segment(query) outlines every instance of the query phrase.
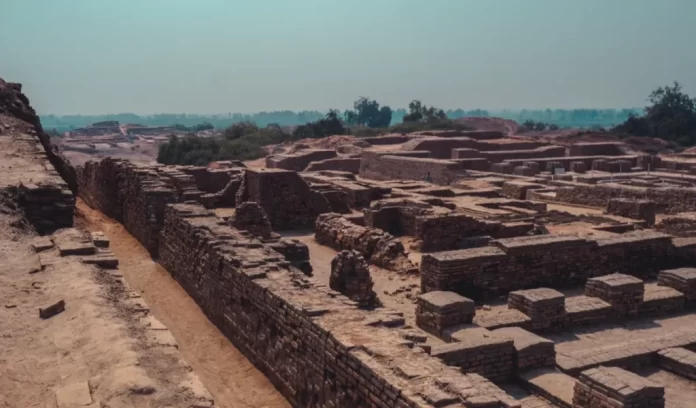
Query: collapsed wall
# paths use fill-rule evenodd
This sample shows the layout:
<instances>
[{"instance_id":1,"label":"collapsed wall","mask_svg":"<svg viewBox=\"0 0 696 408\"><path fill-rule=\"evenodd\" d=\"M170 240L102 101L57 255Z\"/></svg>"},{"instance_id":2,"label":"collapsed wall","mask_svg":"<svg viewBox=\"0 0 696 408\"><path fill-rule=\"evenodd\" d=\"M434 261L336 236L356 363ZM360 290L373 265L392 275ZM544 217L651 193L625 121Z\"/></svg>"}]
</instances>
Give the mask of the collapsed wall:
<instances>
[{"instance_id":1,"label":"collapsed wall","mask_svg":"<svg viewBox=\"0 0 696 408\"><path fill-rule=\"evenodd\" d=\"M365 227L352 223L339 214L333 213L321 214L317 219L315 227L315 238L318 243L340 250L355 250L377 266L405 273L415 272L416 268L407 257L402 243L396 239L390 234L379 229Z\"/></svg>"}]
</instances>

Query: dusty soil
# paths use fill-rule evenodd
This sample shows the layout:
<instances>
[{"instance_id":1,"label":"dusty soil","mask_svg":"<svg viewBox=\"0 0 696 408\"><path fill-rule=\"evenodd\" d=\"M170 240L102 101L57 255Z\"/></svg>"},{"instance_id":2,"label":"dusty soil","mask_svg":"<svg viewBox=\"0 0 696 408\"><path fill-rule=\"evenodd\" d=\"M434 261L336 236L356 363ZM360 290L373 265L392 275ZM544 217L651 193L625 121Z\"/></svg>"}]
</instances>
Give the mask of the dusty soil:
<instances>
[{"instance_id":1,"label":"dusty soil","mask_svg":"<svg viewBox=\"0 0 696 408\"><path fill-rule=\"evenodd\" d=\"M153 314L171 331L178 344L181 354L197 373L220 407L237 408L241 407L254 408L278 408L290 406L284 398L260 372L219 331L207 318L195 303L169 274L168 272L152 260L148 252L117 222L90 208L79 199L77 223L89 231L102 231L111 241L111 249L120 261L119 270L134 290L140 293L151 309Z\"/></svg>"},{"instance_id":2,"label":"dusty soil","mask_svg":"<svg viewBox=\"0 0 696 408\"><path fill-rule=\"evenodd\" d=\"M69 408L76 405L56 404L61 396L83 398L84 405L99 404L113 408L140 407L212 407L212 399L189 366L181 357L166 328L147 326L143 320L147 318L145 304L136 313L128 301L137 302L137 294L131 294L119 281L118 276L81 263L79 256L61 257L55 247L37 254L30 245L36 238L22 231L14 231L7 223L11 217L3 216L0 220L0 260L0 340L0 407L50 407ZM46 320L39 319L39 309L64 299L65 311ZM72 239L82 234L75 230L62 230L52 236L56 239ZM101 405L88 405L93 408Z\"/></svg>"}]
</instances>

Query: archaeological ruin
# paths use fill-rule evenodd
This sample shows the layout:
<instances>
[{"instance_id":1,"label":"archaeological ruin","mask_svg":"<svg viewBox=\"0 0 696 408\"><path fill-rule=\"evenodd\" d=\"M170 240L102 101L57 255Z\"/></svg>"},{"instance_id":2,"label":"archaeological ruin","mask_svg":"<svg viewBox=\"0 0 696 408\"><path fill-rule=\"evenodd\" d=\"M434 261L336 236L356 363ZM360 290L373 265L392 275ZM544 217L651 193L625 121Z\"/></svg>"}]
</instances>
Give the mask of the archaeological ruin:
<instances>
[{"instance_id":1,"label":"archaeological ruin","mask_svg":"<svg viewBox=\"0 0 696 408\"><path fill-rule=\"evenodd\" d=\"M696 401L696 170L696 161L687 157L643 154L619 142L556 144L497 131L416 133L363 138L357 146L303 150L269 156L260 167L232 161L214 168L135 163L109 157L75 167L51 146L19 85L6 85L2 114L24 123L27 127L1 127L0 142L25 145L33 174L2 166L2 205L10 203L42 240L34 242L34 253L48 252L103 271L117 271L122 261L109 250L109 231L79 234L80 204L120 224L179 285L223 336L295 407L593 408L598 407L677 407L677 401Z\"/></svg>"}]
</instances>

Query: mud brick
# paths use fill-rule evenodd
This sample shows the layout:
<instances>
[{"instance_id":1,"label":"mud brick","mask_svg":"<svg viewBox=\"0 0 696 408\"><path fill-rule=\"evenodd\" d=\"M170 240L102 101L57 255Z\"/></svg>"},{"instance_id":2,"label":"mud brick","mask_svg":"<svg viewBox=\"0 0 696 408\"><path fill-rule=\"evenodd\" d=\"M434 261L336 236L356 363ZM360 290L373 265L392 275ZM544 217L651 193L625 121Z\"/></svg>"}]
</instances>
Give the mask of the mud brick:
<instances>
[{"instance_id":1,"label":"mud brick","mask_svg":"<svg viewBox=\"0 0 696 408\"><path fill-rule=\"evenodd\" d=\"M681 347L663 349L658 352L658 365L663 368L676 374L696 381L696 353Z\"/></svg>"},{"instance_id":2,"label":"mud brick","mask_svg":"<svg viewBox=\"0 0 696 408\"><path fill-rule=\"evenodd\" d=\"M531 330L533 326L531 318L518 310L512 309L504 309L506 310L497 311L493 313L480 312L475 315L473 323L481 327L491 330L507 327L518 327Z\"/></svg>"},{"instance_id":3,"label":"mud brick","mask_svg":"<svg viewBox=\"0 0 696 408\"><path fill-rule=\"evenodd\" d=\"M416 315L416 322L418 326L427 331L436 335L440 335L444 329L461 324L471 323L475 314L475 305L473 301L457 294L453 292L435 291L420 295L417 300Z\"/></svg>"},{"instance_id":4,"label":"mud brick","mask_svg":"<svg viewBox=\"0 0 696 408\"><path fill-rule=\"evenodd\" d=\"M470 327L451 333L450 338L454 343L432 347L431 355L441 359L447 364L458 366L466 373L476 373L492 381L505 381L512 375L514 367L514 344L511 338L497 336L489 330L477 327Z\"/></svg>"},{"instance_id":5,"label":"mud brick","mask_svg":"<svg viewBox=\"0 0 696 408\"><path fill-rule=\"evenodd\" d=\"M545 288L531 289L511 292L508 296L508 308L515 309L521 311L532 319L532 326L536 329L544 329L549 328L565 321L566 317L565 302L565 296L561 293L553 289Z\"/></svg>"},{"instance_id":6,"label":"mud brick","mask_svg":"<svg viewBox=\"0 0 696 408\"><path fill-rule=\"evenodd\" d=\"M377 303L376 293L373 290L373 283L371 278L368 264L359 252L345 250L337 254L331 262L331 273L329 283L330 288L339 292L356 302L362 307L374 307Z\"/></svg>"},{"instance_id":7,"label":"mud brick","mask_svg":"<svg viewBox=\"0 0 696 408\"><path fill-rule=\"evenodd\" d=\"M94 245L98 248L108 248L110 244L110 243L109 239L105 236L103 232L94 232L92 233L91 234L91 238Z\"/></svg>"},{"instance_id":8,"label":"mud brick","mask_svg":"<svg viewBox=\"0 0 696 408\"><path fill-rule=\"evenodd\" d=\"M638 200L622 198L613 198L609 200L606 211L607 213L645 221L647 226L653 226L655 223L655 215L658 207L654 201L648 200Z\"/></svg>"},{"instance_id":9,"label":"mud brick","mask_svg":"<svg viewBox=\"0 0 696 408\"><path fill-rule=\"evenodd\" d=\"M534 174L538 174L540 170L540 166L538 162L534 161L525 161L524 163L523 161L523 166L530 168L532 170Z\"/></svg>"},{"instance_id":10,"label":"mud brick","mask_svg":"<svg viewBox=\"0 0 696 408\"><path fill-rule=\"evenodd\" d=\"M608 319L612 308L610 304L601 299L582 295L583 296L574 296L566 299L566 311L567 321L569 326L576 326L591 325L599 323Z\"/></svg>"},{"instance_id":11,"label":"mud brick","mask_svg":"<svg viewBox=\"0 0 696 408\"><path fill-rule=\"evenodd\" d=\"M693 303L696 299L696 268L680 268L678 269L664 270L658 273L658 285L670 287L684 294L685 298L688 303Z\"/></svg>"},{"instance_id":12,"label":"mud brick","mask_svg":"<svg viewBox=\"0 0 696 408\"><path fill-rule=\"evenodd\" d=\"M493 163L491 166L491 172L496 173L509 174L513 174L514 169L514 165L510 163Z\"/></svg>"},{"instance_id":13,"label":"mud brick","mask_svg":"<svg viewBox=\"0 0 696 408\"><path fill-rule=\"evenodd\" d=\"M529 369L555 365L555 350L553 341L544 338L518 327L510 327L508 328L503 328L492 331L493 334L502 337L510 338L514 341L515 355L515 363L517 372L524 371Z\"/></svg>"},{"instance_id":14,"label":"mud brick","mask_svg":"<svg viewBox=\"0 0 696 408\"><path fill-rule=\"evenodd\" d=\"M664 387L652 381L617 367L608 367L600 366L581 373L575 385L573 399L573 406L588 408L602 408L606 407L627 408L663 408L665 404L664 397Z\"/></svg>"},{"instance_id":15,"label":"mud brick","mask_svg":"<svg viewBox=\"0 0 696 408\"><path fill-rule=\"evenodd\" d=\"M645 285L644 300L640 307L639 311L641 315L661 315L678 312L684 309L685 303L685 298L682 293L670 287L648 284L650 285Z\"/></svg>"},{"instance_id":16,"label":"mud brick","mask_svg":"<svg viewBox=\"0 0 696 408\"><path fill-rule=\"evenodd\" d=\"M644 285L643 281L630 275L618 274L612 274L600 277L592 278L587 281L585 288L585 295L599 298L611 304L612 308L611 317L619 318L629 316L636 316L644 299Z\"/></svg>"},{"instance_id":17,"label":"mud brick","mask_svg":"<svg viewBox=\"0 0 696 408\"><path fill-rule=\"evenodd\" d=\"M531 168L526 166L515 166L514 169L513 174L518 175L530 177L536 175L534 174L538 174Z\"/></svg>"}]
</instances>

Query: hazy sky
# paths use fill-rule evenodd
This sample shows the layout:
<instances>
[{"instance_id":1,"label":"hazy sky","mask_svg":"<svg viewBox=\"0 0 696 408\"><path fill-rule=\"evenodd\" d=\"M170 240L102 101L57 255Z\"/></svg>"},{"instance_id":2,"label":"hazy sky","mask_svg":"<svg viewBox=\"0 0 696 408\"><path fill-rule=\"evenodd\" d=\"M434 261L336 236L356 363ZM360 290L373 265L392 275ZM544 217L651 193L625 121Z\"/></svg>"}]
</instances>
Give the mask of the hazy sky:
<instances>
[{"instance_id":1,"label":"hazy sky","mask_svg":"<svg viewBox=\"0 0 696 408\"><path fill-rule=\"evenodd\" d=\"M412 98L444 108L471 108L620 107L643 106L648 93L657 86L679 80L690 94L696 94L696 0L175 0L0 0L0 78L21 83L39 113L196 113L253 112L262 110L347 108L362 94L395 107L405 107Z\"/></svg>"}]
</instances>

